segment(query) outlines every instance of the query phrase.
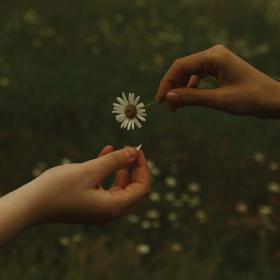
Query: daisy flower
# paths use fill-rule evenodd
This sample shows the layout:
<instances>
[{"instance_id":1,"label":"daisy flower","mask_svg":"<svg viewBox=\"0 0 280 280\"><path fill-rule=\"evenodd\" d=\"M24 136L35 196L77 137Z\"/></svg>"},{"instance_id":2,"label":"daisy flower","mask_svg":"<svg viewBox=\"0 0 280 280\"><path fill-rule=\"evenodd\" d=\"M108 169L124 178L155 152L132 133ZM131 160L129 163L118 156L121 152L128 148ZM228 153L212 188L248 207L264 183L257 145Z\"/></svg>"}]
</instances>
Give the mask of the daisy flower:
<instances>
[{"instance_id":1,"label":"daisy flower","mask_svg":"<svg viewBox=\"0 0 280 280\"><path fill-rule=\"evenodd\" d=\"M127 97L123 91L122 95L122 99L121 97L117 97L117 99L118 103L113 103L113 109L112 113L117 115L116 116L116 120L121 123L121 128L125 128L128 130L142 127L140 121L145 122L146 120L145 116L147 116L145 107L144 103L140 102L140 96L135 96L135 94L133 93L129 93Z\"/></svg>"}]
</instances>

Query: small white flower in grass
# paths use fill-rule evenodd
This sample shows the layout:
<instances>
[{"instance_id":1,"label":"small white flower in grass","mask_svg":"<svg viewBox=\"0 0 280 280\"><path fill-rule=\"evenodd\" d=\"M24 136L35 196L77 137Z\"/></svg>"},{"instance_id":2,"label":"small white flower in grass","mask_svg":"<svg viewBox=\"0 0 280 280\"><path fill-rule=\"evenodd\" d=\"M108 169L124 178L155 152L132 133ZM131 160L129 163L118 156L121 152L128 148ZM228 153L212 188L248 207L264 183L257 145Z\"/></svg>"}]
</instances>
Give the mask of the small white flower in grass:
<instances>
[{"instance_id":1,"label":"small white flower in grass","mask_svg":"<svg viewBox=\"0 0 280 280\"><path fill-rule=\"evenodd\" d=\"M183 245L179 243L175 242L176 243L172 243L170 247L170 248L173 252L178 253L183 251Z\"/></svg>"},{"instance_id":2,"label":"small white flower in grass","mask_svg":"<svg viewBox=\"0 0 280 280\"><path fill-rule=\"evenodd\" d=\"M244 214L248 212L248 205L243 202L238 202L236 205L236 211L242 214Z\"/></svg>"},{"instance_id":3,"label":"small white flower in grass","mask_svg":"<svg viewBox=\"0 0 280 280\"><path fill-rule=\"evenodd\" d=\"M141 228L145 230L149 230L152 226L152 225L151 221L147 220L143 220L141 223Z\"/></svg>"},{"instance_id":4,"label":"small white flower in grass","mask_svg":"<svg viewBox=\"0 0 280 280\"><path fill-rule=\"evenodd\" d=\"M149 209L151 210L147 210L146 213L145 212L147 218L152 219L157 219L161 216L160 215L159 211L158 211L154 209Z\"/></svg>"},{"instance_id":5,"label":"small white flower in grass","mask_svg":"<svg viewBox=\"0 0 280 280\"><path fill-rule=\"evenodd\" d=\"M207 222L208 218L206 211L202 209L200 209L196 211L195 215L198 220L201 224L203 224Z\"/></svg>"},{"instance_id":6,"label":"small white flower in grass","mask_svg":"<svg viewBox=\"0 0 280 280\"><path fill-rule=\"evenodd\" d=\"M192 208L198 206L200 203L201 205L201 198L198 196L192 196L188 202L188 206Z\"/></svg>"},{"instance_id":7,"label":"small white flower in grass","mask_svg":"<svg viewBox=\"0 0 280 280\"><path fill-rule=\"evenodd\" d=\"M261 216L268 216L272 214L273 214L273 210L271 206L267 205L263 205L259 207L258 211Z\"/></svg>"},{"instance_id":8,"label":"small white flower in grass","mask_svg":"<svg viewBox=\"0 0 280 280\"><path fill-rule=\"evenodd\" d=\"M270 162L268 167L270 167L268 168L272 171L276 171L279 170L279 163L275 162Z\"/></svg>"},{"instance_id":9,"label":"small white flower in grass","mask_svg":"<svg viewBox=\"0 0 280 280\"><path fill-rule=\"evenodd\" d=\"M145 116L147 116L145 107L144 103L140 102L140 96L135 97L135 93L129 93L128 97L126 96L124 92L122 94L122 99L121 97L117 97L117 99L118 103L113 103L113 111L112 113L116 114L116 120L121 123L121 128L125 128L128 130L142 127L140 121L145 122L146 120Z\"/></svg>"},{"instance_id":10,"label":"small white flower in grass","mask_svg":"<svg viewBox=\"0 0 280 280\"><path fill-rule=\"evenodd\" d=\"M165 182L166 186L170 187L171 188L176 188L177 186L177 182L176 178L172 176L168 176L167 178L166 176Z\"/></svg>"},{"instance_id":11,"label":"small white flower in grass","mask_svg":"<svg viewBox=\"0 0 280 280\"><path fill-rule=\"evenodd\" d=\"M253 157L255 161L260 163L264 162L265 158L265 157L264 153L260 152L256 152Z\"/></svg>"},{"instance_id":12,"label":"small white flower in grass","mask_svg":"<svg viewBox=\"0 0 280 280\"><path fill-rule=\"evenodd\" d=\"M178 217L177 213L173 212L171 212L167 214L167 219L172 222L172 221L176 221L178 218Z\"/></svg>"},{"instance_id":13,"label":"small white flower in grass","mask_svg":"<svg viewBox=\"0 0 280 280\"><path fill-rule=\"evenodd\" d=\"M161 200L161 194L158 192L152 192L149 197L149 200L155 202L157 202Z\"/></svg>"},{"instance_id":14,"label":"small white flower in grass","mask_svg":"<svg viewBox=\"0 0 280 280\"><path fill-rule=\"evenodd\" d=\"M127 217L128 222L133 224L137 224L141 221L140 220L139 216L138 216L134 214L129 214Z\"/></svg>"},{"instance_id":15,"label":"small white flower in grass","mask_svg":"<svg viewBox=\"0 0 280 280\"><path fill-rule=\"evenodd\" d=\"M59 239L60 246L61 245L62 246L66 246L70 245L71 241L69 237L63 236Z\"/></svg>"},{"instance_id":16,"label":"small white flower in grass","mask_svg":"<svg viewBox=\"0 0 280 280\"><path fill-rule=\"evenodd\" d=\"M160 175L160 171L158 167L157 167L153 161L149 160L147 162L150 173L154 176L156 176Z\"/></svg>"},{"instance_id":17,"label":"small white flower in grass","mask_svg":"<svg viewBox=\"0 0 280 280\"><path fill-rule=\"evenodd\" d=\"M194 193L199 192L201 188L199 184L195 182L190 182L188 185L188 189L189 191Z\"/></svg>"},{"instance_id":18,"label":"small white flower in grass","mask_svg":"<svg viewBox=\"0 0 280 280\"><path fill-rule=\"evenodd\" d=\"M136 251L140 254L144 255L149 254L151 249L150 250L150 245L146 243L141 243L136 246Z\"/></svg>"},{"instance_id":19,"label":"small white flower in grass","mask_svg":"<svg viewBox=\"0 0 280 280\"><path fill-rule=\"evenodd\" d=\"M270 182L268 185L268 190L273 193L280 193L280 184L275 182Z\"/></svg>"},{"instance_id":20,"label":"small white flower in grass","mask_svg":"<svg viewBox=\"0 0 280 280\"><path fill-rule=\"evenodd\" d=\"M80 243L82 241L83 237L81 233L77 233L73 235L72 238L72 242L76 243Z\"/></svg>"}]
</instances>

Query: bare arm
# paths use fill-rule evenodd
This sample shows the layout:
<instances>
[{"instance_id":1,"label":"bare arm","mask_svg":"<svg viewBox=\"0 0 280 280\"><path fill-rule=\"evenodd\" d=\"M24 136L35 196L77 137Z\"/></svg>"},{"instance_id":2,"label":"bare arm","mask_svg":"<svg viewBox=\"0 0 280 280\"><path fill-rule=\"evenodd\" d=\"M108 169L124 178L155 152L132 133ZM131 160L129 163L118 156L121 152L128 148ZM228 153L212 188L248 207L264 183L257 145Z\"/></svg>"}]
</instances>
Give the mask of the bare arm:
<instances>
[{"instance_id":1,"label":"bare arm","mask_svg":"<svg viewBox=\"0 0 280 280\"><path fill-rule=\"evenodd\" d=\"M149 175L144 153L133 148L125 148L114 152L112 146L108 146L103 149L99 158L82 163L76 164L68 164L56 167L48 170L36 179L22 187L8 194L0 199L0 247L29 227L43 223L55 222L99 225L103 225L118 217L123 215L131 210L145 199L149 192ZM105 190L102 186L103 180L116 172L116 179L112 186L109 190Z\"/></svg>"}]
</instances>

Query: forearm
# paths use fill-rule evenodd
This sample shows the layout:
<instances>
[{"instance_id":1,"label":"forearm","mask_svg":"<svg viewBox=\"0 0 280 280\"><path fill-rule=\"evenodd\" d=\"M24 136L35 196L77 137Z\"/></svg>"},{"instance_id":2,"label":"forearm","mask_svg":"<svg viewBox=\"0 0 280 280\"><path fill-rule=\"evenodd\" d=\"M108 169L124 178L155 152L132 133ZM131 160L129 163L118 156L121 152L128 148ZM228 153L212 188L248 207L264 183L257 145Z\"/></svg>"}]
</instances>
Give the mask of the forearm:
<instances>
[{"instance_id":1,"label":"forearm","mask_svg":"<svg viewBox=\"0 0 280 280\"><path fill-rule=\"evenodd\" d=\"M31 196L30 188L29 184L22 187L0 198L0 248L10 240L14 238L23 231L34 223L34 214L31 212L34 212Z\"/></svg>"}]
</instances>

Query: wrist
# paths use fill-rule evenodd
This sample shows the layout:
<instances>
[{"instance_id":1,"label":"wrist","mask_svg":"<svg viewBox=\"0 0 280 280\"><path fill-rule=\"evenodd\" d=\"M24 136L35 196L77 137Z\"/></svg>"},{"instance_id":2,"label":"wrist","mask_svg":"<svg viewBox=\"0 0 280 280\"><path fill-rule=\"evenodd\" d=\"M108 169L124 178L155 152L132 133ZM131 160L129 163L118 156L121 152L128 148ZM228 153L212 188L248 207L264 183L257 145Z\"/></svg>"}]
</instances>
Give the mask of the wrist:
<instances>
[{"instance_id":1,"label":"wrist","mask_svg":"<svg viewBox=\"0 0 280 280\"><path fill-rule=\"evenodd\" d=\"M274 81L273 87L274 85L274 90L272 90L273 94L273 98L272 102L273 102L271 109L272 109L271 111L274 117L276 118L280 118L280 83L276 81Z\"/></svg>"},{"instance_id":2,"label":"wrist","mask_svg":"<svg viewBox=\"0 0 280 280\"><path fill-rule=\"evenodd\" d=\"M36 208L36 201L33 190L32 186L27 184L9 193L0 199L1 203L0 202L1 207L5 212L7 219L7 223L10 221L19 229L23 230L34 225L38 224L38 212Z\"/></svg>"}]
</instances>

